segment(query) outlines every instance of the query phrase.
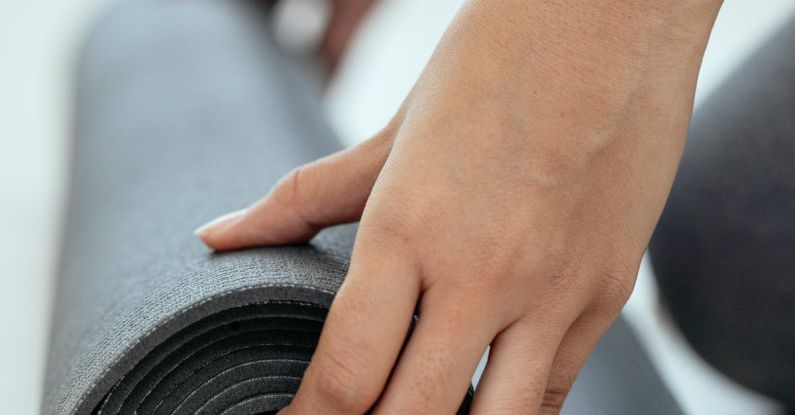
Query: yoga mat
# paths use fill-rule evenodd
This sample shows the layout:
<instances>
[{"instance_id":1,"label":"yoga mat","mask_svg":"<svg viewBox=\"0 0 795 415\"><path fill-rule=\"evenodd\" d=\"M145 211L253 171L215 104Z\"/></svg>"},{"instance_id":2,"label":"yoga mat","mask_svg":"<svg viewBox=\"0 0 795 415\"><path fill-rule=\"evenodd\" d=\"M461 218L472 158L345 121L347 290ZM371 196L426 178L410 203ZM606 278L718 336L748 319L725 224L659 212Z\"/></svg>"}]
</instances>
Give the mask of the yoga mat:
<instances>
[{"instance_id":1,"label":"yoga mat","mask_svg":"<svg viewBox=\"0 0 795 415\"><path fill-rule=\"evenodd\" d=\"M356 225L346 225L324 231L309 244L212 254L191 234L194 227L215 216L245 206L261 196L289 169L341 148L325 123L319 104L319 78L310 65L286 57L271 42L261 10L243 2L197 0L189 2L138 0L118 3L99 19L87 40L77 69L72 173L65 239L56 297L42 409L42 414L246 414L273 413L291 400L314 348L328 307L345 275ZM677 407L623 321L610 331L581 376L587 386L576 386L565 413L613 413L643 409L648 413L678 413ZM468 395L459 413L467 413Z\"/></svg>"}]
</instances>

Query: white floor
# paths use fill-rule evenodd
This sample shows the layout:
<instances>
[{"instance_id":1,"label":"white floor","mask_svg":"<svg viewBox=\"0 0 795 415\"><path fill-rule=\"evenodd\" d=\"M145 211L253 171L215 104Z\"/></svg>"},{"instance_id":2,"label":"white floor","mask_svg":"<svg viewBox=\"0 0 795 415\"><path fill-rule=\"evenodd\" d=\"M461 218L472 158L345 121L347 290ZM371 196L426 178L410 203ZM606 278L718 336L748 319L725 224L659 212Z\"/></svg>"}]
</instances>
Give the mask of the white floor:
<instances>
[{"instance_id":1,"label":"white floor","mask_svg":"<svg viewBox=\"0 0 795 415\"><path fill-rule=\"evenodd\" d=\"M4 341L0 342L0 398L4 414L37 414L43 374L52 277L55 268L66 165L64 154L68 129L69 68L82 30L104 0L73 0L66 2L39 0L3 0L0 4L0 230L0 269L6 270L0 297L0 328ZM368 22L328 96L329 113L337 130L351 144L379 129L392 114L415 79L461 0L385 0ZM635 293L624 313L636 328L669 386L690 414L776 414L774 404L742 390L701 363L659 312L649 269L644 264ZM759 43L795 12L795 3L790 0L767 0L763 2L727 0L718 20L700 77L697 104Z\"/></svg>"}]
</instances>

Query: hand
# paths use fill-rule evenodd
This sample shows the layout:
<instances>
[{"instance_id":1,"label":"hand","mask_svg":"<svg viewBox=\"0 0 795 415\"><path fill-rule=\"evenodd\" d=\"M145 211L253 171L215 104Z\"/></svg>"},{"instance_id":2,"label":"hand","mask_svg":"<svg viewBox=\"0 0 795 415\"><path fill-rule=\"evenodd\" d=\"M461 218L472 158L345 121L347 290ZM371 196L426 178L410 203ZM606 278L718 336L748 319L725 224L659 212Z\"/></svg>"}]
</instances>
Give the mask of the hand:
<instances>
[{"instance_id":1,"label":"hand","mask_svg":"<svg viewBox=\"0 0 795 415\"><path fill-rule=\"evenodd\" d=\"M473 414L556 413L590 351L619 312L631 292L641 257L670 189L688 125L698 67L719 3L707 2L670 5L656 2L554 2L470 1L455 19L409 97L389 126L367 142L296 169L277 184L270 194L247 210L217 221L199 233L205 244L217 250L306 241L323 227L361 219L348 275L332 305L316 353L288 414L344 414L373 412L393 414L453 414L463 398L482 352L491 344L490 357L473 402ZM420 320L403 353L399 354L416 309Z\"/></svg>"}]
</instances>

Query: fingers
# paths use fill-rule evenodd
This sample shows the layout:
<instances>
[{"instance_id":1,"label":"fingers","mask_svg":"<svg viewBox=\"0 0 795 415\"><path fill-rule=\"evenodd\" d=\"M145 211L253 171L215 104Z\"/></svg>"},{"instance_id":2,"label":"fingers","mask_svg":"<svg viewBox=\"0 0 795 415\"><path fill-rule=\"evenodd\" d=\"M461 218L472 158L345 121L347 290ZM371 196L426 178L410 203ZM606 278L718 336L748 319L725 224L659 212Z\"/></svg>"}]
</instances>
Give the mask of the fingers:
<instances>
[{"instance_id":1,"label":"fingers","mask_svg":"<svg viewBox=\"0 0 795 415\"><path fill-rule=\"evenodd\" d=\"M491 347L486 368L478 386L472 408L472 415L490 414L535 414L545 398L545 391L550 371L565 328L527 319L523 319L509 327L498 335Z\"/></svg>"},{"instance_id":2,"label":"fingers","mask_svg":"<svg viewBox=\"0 0 795 415\"><path fill-rule=\"evenodd\" d=\"M355 249L350 271L329 312L318 346L295 399L286 412L291 415L334 414L363 414L376 402L387 380L403 344L412 320L420 288L419 272L406 257L393 250L393 244L384 248L371 249L365 236L360 236L356 243L363 249Z\"/></svg>"},{"instance_id":3,"label":"fingers","mask_svg":"<svg viewBox=\"0 0 795 415\"><path fill-rule=\"evenodd\" d=\"M433 292L432 288L424 294L423 305L419 322L402 355L385 392L374 413L379 414L454 414L460 406L470 385L471 378L484 351L498 329L493 319L488 318L489 313L464 300L459 302L452 302L448 299L439 301L434 295L449 295L449 292Z\"/></svg>"},{"instance_id":4,"label":"fingers","mask_svg":"<svg viewBox=\"0 0 795 415\"><path fill-rule=\"evenodd\" d=\"M597 313L584 313L568 329L544 328L545 324L517 323L500 334L492 345L486 369L481 379L471 411L474 415L527 413L558 414L579 372L593 348L612 320L600 317Z\"/></svg>"},{"instance_id":5,"label":"fingers","mask_svg":"<svg viewBox=\"0 0 795 415\"><path fill-rule=\"evenodd\" d=\"M230 250L254 246L303 242L308 240L324 227L358 220L375 181L389 153L391 141L379 136L350 149L329 156L298 168L280 180L268 195L247 209L223 216L199 228L196 233L208 247L219 251Z\"/></svg>"},{"instance_id":6,"label":"fingers","mask_svg":"<svg viewBox=\"0 0 795 415\"><path fill-rule=\"evenodd\" d=\"M582 367L599 340L613 320L596 314L584 314L578 318L566 334L563 339L553 362L541 407L540 414L558 414L562 408L565 399Z\"/></svg>"}]
</instances>

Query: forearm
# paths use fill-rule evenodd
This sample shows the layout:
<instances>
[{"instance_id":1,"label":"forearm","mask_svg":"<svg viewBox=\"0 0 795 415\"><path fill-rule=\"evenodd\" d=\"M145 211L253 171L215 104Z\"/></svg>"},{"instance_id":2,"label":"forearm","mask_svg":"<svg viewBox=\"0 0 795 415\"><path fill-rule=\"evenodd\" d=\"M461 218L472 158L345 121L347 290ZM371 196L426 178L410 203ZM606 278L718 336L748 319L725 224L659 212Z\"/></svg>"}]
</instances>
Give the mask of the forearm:
<instances>
[{"instance_id":1,"label":"forearm","mask_svg":"<svg viewBox=\"0 0 795 415\"><path fill-rule=\"evenodd\" d=\"M674 130L664 134L653 127L648 132L673 139L683 139L689 117L697 74L710 31L721 2L713 0L695 2L623 1L578 1L560 2L516 0L471 0L460 13L439 46L439 50L454 50L458 61L466 62L461 68L449 68L442 59L433 59L421 81L436 88L451 87L460 98L448 104L456 106L456 111L475 112L479 117L496 115L511 123L512 136L520 135L537 155L537 147L550 140L556 153L553 160L558 164L570 161L576 165L582 153L591 154L618 138L610 132L621 118L649 119L644 125L665 124ZM669 117L682 118L671 123Z\"/></svg>"},{"instance_id":2,"label":"forearm","mask_svg":"<svg viewBox=\"0 0 795 415\"><path fill-rule=\"evenodd\" d=\"M650 0L606 0L597 2L586 0L557 1L541 0L469 0L458 18L465 19L477 16L484 20L477 28L489 29L493 39L502 38L502 47L515 47L535 52L545 51L547 45L555 45L559 56L566 58L581 52L590 53L598 51L605 57L618 58L637 62L646 57L654 60L662 55L667 59L675 58L689 52L698 54L702 53L722 0L680 0L669 2Z\"/></svg>"},{"instance_id":3,"label":"forearm","mask_svg":"<svg viewBox=\"0 0 795 415\"><path fill-rule=\"evenodd\" d=\"M559 2L516 0L471 0L464 8L448 31L439 48L457 50L457 59L467 63L452 77L442 61L440 65L431 64L423 78L437 88L449 85L461 91L461 101L469 105L490 98L511 103L517 119L523 119L522 124L538 126L542 124L553 130L576 119L579 124L588 121L588 130L614 124L617 114L612 111L621 105L624 111L629 100L638 111L666 111L665 105L690 105L701 58L715 17L720 5L719 1L688 2L686 7L679 2L639 1L581 1ZM480 81L472 83L473 76Z\"/></svg>"}]
</instances>

